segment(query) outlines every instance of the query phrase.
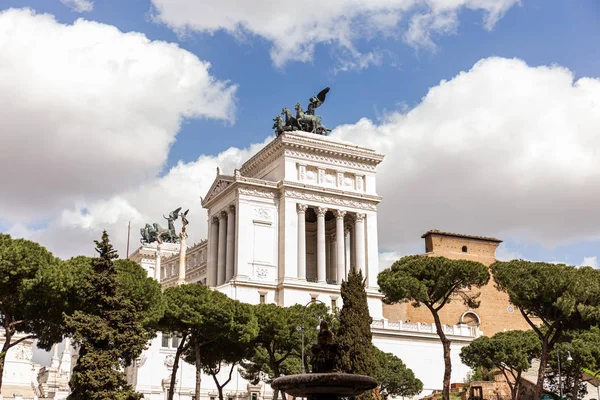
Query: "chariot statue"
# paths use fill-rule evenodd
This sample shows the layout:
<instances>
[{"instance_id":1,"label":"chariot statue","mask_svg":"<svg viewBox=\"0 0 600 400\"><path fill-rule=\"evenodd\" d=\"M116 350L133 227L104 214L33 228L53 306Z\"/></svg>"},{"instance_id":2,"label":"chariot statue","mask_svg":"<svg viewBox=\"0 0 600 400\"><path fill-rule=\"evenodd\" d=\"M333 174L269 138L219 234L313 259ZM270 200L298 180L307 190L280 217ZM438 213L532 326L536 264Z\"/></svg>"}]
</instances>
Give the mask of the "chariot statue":
<instances>
[{"instance_id":1,"label":"chariot statue","mask_svg":"<svg viewBox=\"0 0 600 400\"><path fill-rule=\"evenodd\" d=\"M323 126L321 117L315 115L315 109L322 105L325 101L326 96L331 88L327 87L319 92L316 96L310 97L306 112L298 102L295 107L296 114L295 117L290 109L283 107L281 114L285 116L285 120L279 115L273 118L274 123L273 128L277 136L284 132L299 130L323 135L327 135L331 130Z\"/></svg>"},{"instance_id":2,"label":"chariot statue","mask_svg":"<svg viewBox=\"0 0 600 400\"><path fill-rule=\"evenodd\" d=\"M140 229L141 238L140 239L141 244L148 244L156 242L161 243L165 242L170 243L178 243L181 237L176 233L174 222L181 216L183 226L183 230L185 233L185 228L189 222L186 217L189 210L180 214L181 207L180 207L169 213L168 217L163 215L163 216L167 221L167 228L163 228L160 224L155 222L151 224L146 223L144 227Z\"/></svg>"}]
</instances>

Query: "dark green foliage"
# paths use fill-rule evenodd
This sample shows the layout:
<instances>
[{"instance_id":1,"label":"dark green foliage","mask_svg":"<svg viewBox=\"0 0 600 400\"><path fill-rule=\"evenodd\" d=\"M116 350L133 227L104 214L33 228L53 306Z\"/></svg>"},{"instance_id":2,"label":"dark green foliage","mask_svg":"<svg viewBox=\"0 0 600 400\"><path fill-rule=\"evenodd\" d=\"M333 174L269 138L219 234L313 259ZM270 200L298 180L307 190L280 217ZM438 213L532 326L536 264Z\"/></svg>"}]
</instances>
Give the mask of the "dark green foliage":
<instances>
[{"instance_id":1,"label":"dark green foliage","mask_svg":"<svg viewBox=\"0 0 600 400\"><path fill-rule=\"evenodd\" d=\"M542 350L535 397L541 396L549 354L567 330L586 330L600 322L600 271L588 267L576 268L562 264L556 264L518 260L504 262L496 262L491 267L498 288L508 293L511 303L518 307L522 315L537 334L542 343ZM541 326L536 325L537 320L541 321Z\"/></svg>"},{"instance_id":2,"label":"dark green foliage","mask_svg":"<svg viewBox=\"0 0 600 400\"><path fill-rule=\"evenodd\" d=\"M209 374L221 369L221 365L237 362L246 354L246 348L255 337L258 329L256 321L250 306L231 299L224 294L199 284L186 284L175 287L167 288L164 293L166 304L164 316L159 325L162 331L176 333L182 337L176 353L171 385L173 385L179 359L182 355L186 361L196 366L196 395L199 399L202 369L206 370ZM222 388L227 382L217 384L221 386L220 394L222 397Z\"/></svg>"},{"instance_id":3,"label":"dark green foliage","mask_svg":"<svg viewBox=\"0 0 600 400\"><path fill-rule=\"evenodd\" d=\"M374 346L374 352L376 363L376 368L373 376L377 381L379 385L380 391L385 400L389 396L395 397L402 396L412 397L420 393L423 389L423 383L415 377L414 373L402 361L402 360L391 353L386 353Z\"/></svg>"},{"instance_id":4,"label":"dark green foliage","mask_svg":"<svg viewBox=\"0 0 600 400\"><path fill-rule=\"evenodd\" d=\"M338 360L338 368L341 372L366 375L373 375L376 370L376 364L372 342L371 324L372 319L369 313L367 299L362 272L352 269L349 273L347 279L341 283L341 294L343 305L339 315L339 328L334 339L340 346L340 356ZM360 396L361 399L369 399L371 395L370 391Z\"/></svg>"},{"instance_id":5,"label":"dark green foliage","mask_svg":"<svg viewBox=\"0 0 600 400\"><path fill-rule=\"evenodd\" d=\"M511 396L513 400L517 400L519 394L521 373L530 368L532 359L539 358L541 351L541 343L535 332L531 331L511 331L507 332L500 332L491 337L481 337L476 339L461 350L460 357L464 364L474 369L480 368L484 368L488 370L495 369L499 369L504 375L511 390Z\"/></svg>"},{"instance_id":6,"label":"dark green foliage","mask_svg":"<svg viewBox=\"0 0 600 400\"><path fill-rule=\"evenodd\" d=\"M301 373L301 357L302 349L301 330L304 316L304 325L305 359L310 355L310 347L316 342L318 321L321 317L331 322L331 316L327 314L327 309L322 303L314 303L305 308L302 304L289 307L282 307L272 304L262 304L254 306L254 312L257 317L259 329L258 334L252 346L252 350L247 360L241 363L242 368L241 372L243 377L255 384L262 380L267 383L280 376ZM274 393L274 400L278 398L278 393ZM310 363L306 362L307 369Z\"/></svg>"},{"instance_id":7,"label":"dark green foliage","mask_svg":"<svg viewBox=\"0 0 600 400\"><path fill-rule=\"evenodd\" d=\"M546 374L546 381L553 392L559 394L558 369L558 352L560 352L561 366L561 376L563 391L566 397L570 395L571 398L582 398L586 393L586 387L583 381L583 373L586 371L596 371L600 369L600 328L594 326L588 331L567 331L562 336L562 343L557 343L554 348L549 354L548 368Z\"/></svg>"},{"instance_id":8,"label":"dark green foliage","mask_svg":"<svg viewBox=\"0 0 600 400\"><path fill-rule=\"evenodd\" d=\"M223 400L223 389L231 380L233 371L236 365L251 354L252 345L258 334L258 324L251 305L237 301L230 300L228 306L230 307L232 316L232 322L230 326L223 330L217 340L209 346L205 346L201 349L202 359L202 367L205 372L213 377L218 390L220 400ZM229 369L228 378L220 383L217 376L226 364Z\"/></svg>"},{"instance_id":9,"label":"dark green foliage","mask_svg":"<svg viewBox=\"0 0 600 400\"><path fill-rule=\"evenodd\" d=\"M145 328L144 324L154 303L150 300L128 296L137 291L128 292L124 286L120 286L114 261L118 256L109 241L107 233L103 231L102 240L95 241L98 257L91 259L89 282L80 289L78 303L80 309L65 318L66 331L73 337L73 342L79 346L79 356L70 381L71 393L68 399L77 400L99 400L108 399L127 400L142 398L127 383L124 373L120 369L129 365L144 349L147 343L153 337L154 332ZM155 289L145 295L155 299L157 286L146 281L147 287ZM86 260L79 258L70 262L84 267ZM124 269L134 270L133 265L126 265ZM123 276L121 281L128 281L131 279Z\"/></svg>"},{"instance_id":10,"label":"dark green foliage","mask_svg":"<svg viewBox=\"0 0 600 400\"><path fill-rule=\"evenodd\" d=\"M12 239L10 235L0 234L0 326L4 331L4 342L0 351L0 389L2 385L2 379L5 357L8 350L25 339L13 340L15 333L27 333L26 338L37 338L39 347L49 349L52 344L61 340L63 332L62 326L63 318L63 313L69 310L68 294L74 282L70 277L70 270L62 268L61 262L43 247L36 243L22 239Z\"/></svg>"},{"instance_id":11,"label":"dark green foliage","mask_svg":"<svg viewBox=\"0 0 600 400\"><path fill-rule=\"evenodd\" d=\"M451 374L450 341L444 333L438 312L448 303L455 300L460 301L471 308L479 307L478 295L469 291L473 287L478 288L486 284L489 280L489 272L486 266L478 262L463 260L452 260L442 257L430 257L422 255L404 257L393 264L390 269L382 271L378 277L378 283L381 291L385 296L384 301L387 303L406 302L412 301L413 306L417 307L422 305L428 308L434 319L437 333L443 345L445 366L442 399L450 400L450 380Z\"/></svg>"}]
</instances>

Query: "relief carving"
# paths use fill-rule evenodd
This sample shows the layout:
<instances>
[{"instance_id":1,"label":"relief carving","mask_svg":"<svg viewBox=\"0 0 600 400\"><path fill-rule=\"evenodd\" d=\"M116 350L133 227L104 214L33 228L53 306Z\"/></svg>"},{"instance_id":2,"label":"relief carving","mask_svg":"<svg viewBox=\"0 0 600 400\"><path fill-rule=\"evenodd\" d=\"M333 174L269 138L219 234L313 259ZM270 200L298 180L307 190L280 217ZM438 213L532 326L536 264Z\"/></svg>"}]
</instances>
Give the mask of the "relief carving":
<instances>
[{"instance_id":1,"label":"relief carving","mask_svg":"<svg viewBox=\"0 0 600 400\"><path fill-rule=\"evenodd\" d=\"M269 209L263 208L255 208L255 218L262 220L271 221L271 213Z\"/></svg>"},{"instance_id":2,"label":"relief carving","mask_svg":"<svg viewBox=\"0 0 600 400\"><path fill-rule=\"evenodd\" d=\"M316 193L308 193L297 190L286 189L284 195L309 202L317 202L343 206L353 208L358 208L371 211L376 211L376 204L343 198L327 195Z\"/></svg>"}]
</instances>

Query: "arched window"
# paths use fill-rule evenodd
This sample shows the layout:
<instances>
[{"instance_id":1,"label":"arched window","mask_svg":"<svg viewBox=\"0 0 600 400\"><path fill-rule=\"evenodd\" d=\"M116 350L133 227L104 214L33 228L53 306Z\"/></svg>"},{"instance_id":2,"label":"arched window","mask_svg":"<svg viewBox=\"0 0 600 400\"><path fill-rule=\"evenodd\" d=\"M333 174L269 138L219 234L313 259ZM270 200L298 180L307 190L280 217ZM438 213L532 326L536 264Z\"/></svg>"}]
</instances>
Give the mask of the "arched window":
<instances>
[{"instance_id":1,"label":"arched window","mask_svg":"<svg viewBox=\"0 0 600 400\"><path fill-rule=\"evenodd\" d=\"M460 322L465 324L469 326L479 326L481 322L479 316L474 312L470 310L465 312L464 312L461 317Z\"/></svg>"},{"instance_id":2,"label":"arched window","mask_svg":"<svg viewBox=\"0 0 600 400\"><path fill-rule=\"evenodd\" d=\"M462 246L462 251L463 253L467 253L468 249L467 250L467 246Z\"/></svg>"}]
</instances>

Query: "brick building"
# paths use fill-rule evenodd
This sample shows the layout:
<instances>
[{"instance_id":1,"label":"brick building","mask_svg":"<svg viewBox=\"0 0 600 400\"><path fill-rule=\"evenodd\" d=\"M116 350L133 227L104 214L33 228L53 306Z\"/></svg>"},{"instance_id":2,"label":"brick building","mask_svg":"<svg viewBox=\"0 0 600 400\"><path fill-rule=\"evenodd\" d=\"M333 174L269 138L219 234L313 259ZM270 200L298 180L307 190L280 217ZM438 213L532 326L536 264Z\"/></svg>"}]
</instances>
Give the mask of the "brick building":
<instances>
[{"instance_id":1,"label":"brick building","mask_svg":"<svg viewBox=\"0 0 600 400\"><path fill-rule=\"evenodd\" d=\"M489 283L480 289L472 289L481 292L479 299L481 302L480 307L474 310L469 309L459 298L455 298L441 310L440 316L442 324L453 325L459 323L465 323L469 325L478 325L484 335L489 336L505 330L526 330L530 328L518 309L510 304L508 295L495 289L495 281L491 277ZM468 235L430 230L421 236L425 241L425 255L432 256L441 256L451 259L460 259L476 261L480 262L488 267L496 261L495 254L497 247L502 241L496 238ZM424 307L413 307L409 302L391 305L384 305L383 311L384 317L391 321L401 321L433 323L433 319L428 309Z\"/></svg>"}]
</instances>

